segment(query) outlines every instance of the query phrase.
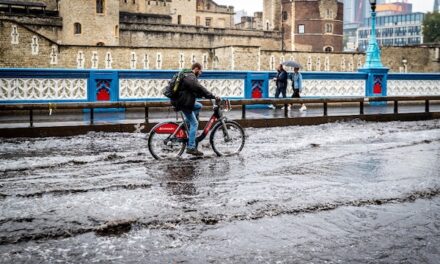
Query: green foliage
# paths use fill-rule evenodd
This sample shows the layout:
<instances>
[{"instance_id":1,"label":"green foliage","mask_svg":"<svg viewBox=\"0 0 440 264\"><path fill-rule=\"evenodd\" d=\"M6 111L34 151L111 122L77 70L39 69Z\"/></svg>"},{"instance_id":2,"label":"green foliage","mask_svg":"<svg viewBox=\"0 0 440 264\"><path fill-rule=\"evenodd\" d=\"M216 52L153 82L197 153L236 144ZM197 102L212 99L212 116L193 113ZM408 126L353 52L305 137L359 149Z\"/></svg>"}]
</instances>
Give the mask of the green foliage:
<instances>
[{"instance_id":1,"label":"green foliage","mask_svg":"<svg viewBox=\"0 0 440 264\"><path fill-rule=\"evenodd\" d=\"M423 27L424 43L439 43L440 41L440 13L436 12L434 13L428 13L425 18L423 22Z\"/></svg>"}]
</instances>

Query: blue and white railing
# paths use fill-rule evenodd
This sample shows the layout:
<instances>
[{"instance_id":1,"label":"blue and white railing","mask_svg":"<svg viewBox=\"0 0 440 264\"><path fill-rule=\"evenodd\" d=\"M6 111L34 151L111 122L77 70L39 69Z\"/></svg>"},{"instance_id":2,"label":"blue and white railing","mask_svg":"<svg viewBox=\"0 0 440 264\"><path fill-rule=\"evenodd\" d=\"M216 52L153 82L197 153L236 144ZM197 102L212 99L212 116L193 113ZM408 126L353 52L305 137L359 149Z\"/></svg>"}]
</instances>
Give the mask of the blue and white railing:
<instances>
[{"instance_id":1,"label":"blue and white railing","mask_svg":"<svg viewBox=\"0 0 440 264\"><path fill-rule=\"evenodd\" d=\"M162 95L162 90L176 71L161 71L145 70L141 71L125 70L72 70L50 69L0 69L0 103L16 103L81 102L112 101L143 101L164 99ZM368 74L362 72L346 73L312 72L303 72L303 97L355 96L388 95L398 96L409 95L440 95L440 74L389 74L380 90L367 88ZM224 97L240 99L263 98L273 97L275 89L275 84L272 80L276 72L205 71L200 79L201 83L214 93ZM289 84L288 95L292 92Z\"/></svg>"}]
</instances>

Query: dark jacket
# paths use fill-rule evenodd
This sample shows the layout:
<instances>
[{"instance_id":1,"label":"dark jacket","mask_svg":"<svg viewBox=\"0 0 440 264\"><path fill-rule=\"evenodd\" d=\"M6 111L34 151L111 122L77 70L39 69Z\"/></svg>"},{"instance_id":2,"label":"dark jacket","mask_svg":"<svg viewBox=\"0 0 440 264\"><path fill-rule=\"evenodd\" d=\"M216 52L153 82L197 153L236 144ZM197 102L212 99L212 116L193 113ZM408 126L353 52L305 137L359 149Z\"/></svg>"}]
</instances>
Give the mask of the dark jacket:
<instances>
[{"instance_id":1,"label":"dark jacket","mask_svg":"<svg viewBox=\"0 0 440 264\"><path fill-rule=\"evenodd\" d=\"M200 84L195 74L191 72L192 73L186 73L182 83L179 89L177 99L171 101L172 105L176 108L177 111L192 112L196 101L196 98L200 98L215 99L215 96L204 87Z\"/></svg>"},{"instance_id":2,"label":"dark jacket","mask_svg":"<svg viewBox=\"0 0 440 264\"><path fill-rule=\"evenodd\" d=\"M286 89L287 87L288 75L286 71L284 70L277 72L276 80L276 84L277 88L281 88Z\"/></svg>"}]
</instances>

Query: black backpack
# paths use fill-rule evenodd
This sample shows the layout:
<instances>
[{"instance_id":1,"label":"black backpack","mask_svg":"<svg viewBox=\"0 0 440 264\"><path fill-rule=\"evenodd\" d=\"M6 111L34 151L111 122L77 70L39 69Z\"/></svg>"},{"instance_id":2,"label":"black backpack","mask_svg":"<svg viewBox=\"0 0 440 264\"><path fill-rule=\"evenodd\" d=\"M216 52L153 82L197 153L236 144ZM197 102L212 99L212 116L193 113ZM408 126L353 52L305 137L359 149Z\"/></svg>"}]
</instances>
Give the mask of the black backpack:
<instances>
[{"instance_id":1,"label":"black backpack","mask_svg":"<svg viewBox=\"0 0 440 264\"><path fill-rule=\"evenodd\" d=\"M186 74L192 72L191 70L187 69L183 69L183 70L175 74L169 82L167 86L165 87L163 91L163 95L171 99L175 99L177 98L179 89Z\"/></svg>"}]
</instances>

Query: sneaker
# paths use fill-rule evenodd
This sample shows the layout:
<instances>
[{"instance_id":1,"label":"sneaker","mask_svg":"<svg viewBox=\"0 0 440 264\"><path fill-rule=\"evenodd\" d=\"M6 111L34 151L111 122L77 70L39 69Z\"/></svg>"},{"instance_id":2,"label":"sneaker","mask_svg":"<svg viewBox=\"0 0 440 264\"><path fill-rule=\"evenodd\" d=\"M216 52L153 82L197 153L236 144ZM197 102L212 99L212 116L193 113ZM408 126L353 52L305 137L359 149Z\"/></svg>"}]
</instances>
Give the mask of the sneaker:
<instances>
[{"instance_id":1,"label":"sneaker","mask_svg":"<svg viewBox=\"0 0 440 264\"><path fill-rule=\"evenodd\" d=\"M192 149L188 148L186 151L186 153L191 155L198 156L202 156L204 155L203 152L201 152L196 149Z\"/></svg>"},{"instance_id":2,"label":"sneaker","mask_svg":"<svg viewBox=\"0 0 440 264\"><path fill-rule=\"evenodd\" d=\"M275 109L277 108L273 105L269 105L269 108L271 109Z\"/></svg>"},{"instance_id":3,"label":"sneaker","mask_svg":"<svg viewBox=\"0 0 440 264\"><path fill-rule=\"evenodd\" d=\"M303 103L300 109L300 111L306 111L307 109L305 105Z\"/></svg>"}]
</instances>

